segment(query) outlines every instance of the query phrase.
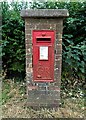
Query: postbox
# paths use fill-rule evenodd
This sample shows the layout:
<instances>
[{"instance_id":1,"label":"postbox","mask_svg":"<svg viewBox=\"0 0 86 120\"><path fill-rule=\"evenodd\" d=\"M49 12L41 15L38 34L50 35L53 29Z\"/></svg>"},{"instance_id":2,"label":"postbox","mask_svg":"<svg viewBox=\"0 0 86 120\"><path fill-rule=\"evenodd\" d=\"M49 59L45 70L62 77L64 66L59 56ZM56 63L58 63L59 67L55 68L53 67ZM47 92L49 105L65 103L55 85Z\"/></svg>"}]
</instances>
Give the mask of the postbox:
<instances>
[{"instance_id":1,"label":"postbox","mask_svg":"<svg viewBox=\"0 0 86 120\"><path fill-rule=\"evenodd\" d=\"M61 75L62 57L62 40L63 26L63 22L64 18L69 16L68 11L69 10L63 9L26 9L21 11L21 15L25 20L25 35L26 57L26 72L27 90L27 105L39 108L40 106L47 107L55 107L59 106L60 100L60 91Z\"/></svg>"},{"instance_id":2,"label":"postbox","mask_svg":"<svg viewBox=\"0 0 86 120\"><path fill-rule=\"evenodd\" d=\"M55 35L55 31L51 30L33 30L33 36L32 34L33 40L33 55L32 60L33 58L32 62L33 68L33 81L38 82L53 82L54 80L54 47Z\"/></svg>"}]
</instances>

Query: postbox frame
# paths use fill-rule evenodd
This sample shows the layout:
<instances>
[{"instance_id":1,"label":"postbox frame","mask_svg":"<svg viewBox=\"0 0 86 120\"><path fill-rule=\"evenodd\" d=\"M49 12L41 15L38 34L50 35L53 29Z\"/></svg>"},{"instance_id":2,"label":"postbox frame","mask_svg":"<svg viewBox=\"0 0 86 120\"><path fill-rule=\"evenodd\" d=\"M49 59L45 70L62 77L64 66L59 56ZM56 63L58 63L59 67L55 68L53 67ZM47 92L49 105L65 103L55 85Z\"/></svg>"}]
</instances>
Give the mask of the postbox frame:
<instances>
[{"instance_id":1,"label":"postbox frame","mask_svg":"<svg viewBox=\"0 0 86 120\"><path fill-rule=\"evenodd\" d=\"M48 79L43 79L39 78L41 79L37 79L34 77L35 73L34 64L35 60L34 62L34 57L32 58L33 60L32 59L33 65L33 81L36 82L54 82L54 49L55 35L55 30L33 30L32 33L33 38L32 41L33 46L32 49L33 57L34 55L34 47L35 45L39 47L44 47L48 47L48 55L48 59L41 59L40 61L39 57L40 59L39 54L40 56L40 50L39 49L41 48L38 48L38 58L41 63L41 61L44 61L45 63L49 61L52 65L49 65L52 67L50 68L52 72L49 72L53 75L51 75L52 77L51 78L53 79L47 78ZM42 41L37 41L37 38L41 39L42 38L48 39L47 38L51 40L44 41L40 40ZM51 62L49 59L50 59L50 57L49 55L51 54L49 52L52 51L53 51L52 56ZM41 34L44 33L47 35L38 35L38 34ZM37 31L37 34L38 32L37 36L35 35L34 37L34 32L36 34ZM50 47L52 47L52 50L50 50ZM35 54L37 54L36 51ZM44 67L47 68L49 67Z\"/></svg>"}]
</instances>

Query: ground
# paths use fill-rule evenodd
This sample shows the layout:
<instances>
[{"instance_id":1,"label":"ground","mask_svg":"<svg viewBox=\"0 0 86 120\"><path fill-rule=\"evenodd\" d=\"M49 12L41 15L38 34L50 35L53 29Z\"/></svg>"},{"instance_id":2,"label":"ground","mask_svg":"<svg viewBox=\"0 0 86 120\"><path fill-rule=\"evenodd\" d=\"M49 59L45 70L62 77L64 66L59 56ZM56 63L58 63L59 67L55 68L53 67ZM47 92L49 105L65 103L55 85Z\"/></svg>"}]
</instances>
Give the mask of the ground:
<instances>
[{"instance_id":1,"label":"ground","mask_svg":"<svg viewBox=\"0 0 86 120\"><path fill-rule=\"evenodd\" d=\"M85 113L84 98L82 98L76 97L78 98L72 97L71 98L69 97L61 98L61 103L59 107L60 108L55 109L41 108L36 110L36 109L31 108L26 105L26 100L27 102L25 91L26 91L25 88L25 83L21 82L21 85L20 82L16 82L16 84L14 80L7 80L9 79L5 80L4 81L2 85L2 117L5 118L9 118L7 117L14 118L85 118Z\"/></svg>"}]
</instances>

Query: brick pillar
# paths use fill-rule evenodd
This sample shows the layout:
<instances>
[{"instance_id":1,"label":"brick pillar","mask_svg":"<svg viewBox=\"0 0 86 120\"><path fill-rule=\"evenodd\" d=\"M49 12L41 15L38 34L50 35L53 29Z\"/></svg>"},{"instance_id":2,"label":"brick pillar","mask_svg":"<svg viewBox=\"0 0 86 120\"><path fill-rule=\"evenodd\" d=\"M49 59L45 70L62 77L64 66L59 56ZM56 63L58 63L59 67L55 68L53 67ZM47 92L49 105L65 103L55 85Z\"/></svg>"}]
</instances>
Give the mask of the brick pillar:
<instances>
[{"instance_id":1,"label":"brick pillar","mask_svg":"<svg viewBox=\"0 0 86 120\"><path fill-rule=\"evenodd\" d=\"M27 101L29 106L44 106L55 107L59 105L60 95L60 91L61 75L62 57L62 41L63 23L63 18L67 17L68 15L68 11L64 9L65 10L61 9L43 9L37 10L37 9L35 10L23 10L21 11L21 15L25 20L25 37L26 55L26 70L27 88ZM54 30L56 32L55 37L55 42L54 49L55 53L54 60L54 82L35 82L33 80L33 75L32 58L32 47L33 49L32 40L32 31L35 30Z\"/></svg>"}]
</instances>

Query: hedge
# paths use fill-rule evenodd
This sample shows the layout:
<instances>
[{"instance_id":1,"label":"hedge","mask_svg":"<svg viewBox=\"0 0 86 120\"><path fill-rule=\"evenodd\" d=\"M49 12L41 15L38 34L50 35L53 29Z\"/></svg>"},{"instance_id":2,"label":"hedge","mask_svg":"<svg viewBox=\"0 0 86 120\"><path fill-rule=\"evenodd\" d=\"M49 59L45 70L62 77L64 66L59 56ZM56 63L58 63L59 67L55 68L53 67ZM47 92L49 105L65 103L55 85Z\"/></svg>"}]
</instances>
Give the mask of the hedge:
<instances>
[{"instance_id":1,"label":"hedge","mask_svg":"<svg viewBox=\"0 0 86 120\"><path fill-rule=\"evenodd\" d=\"M1 2L2 10L2 52L1 57L2 55L3 65L3 70L6 71L7 77L13 77L17 76L23 78L25 77L25 35L24 20L20 17L20 13L21 9L25 9L29 7L28 6L33 9L68 9L69 13L70 16L64 20L63 39L63 52L62 57L63 55L62 64L63 62L62 69L62 80L65 87L67 84L67 83L75 85L73 84L80 82L81 86L83 83L84 85L85 69L84 71L86 59L86 51L85 53L86 48L85 44L86 24L86 16L85 18L86 10L86 2L81 2L83 3L77 2L68 2L70 3L62 2L42 2L44 3L38 2L33 2L29 3L25 2L13 2L10 4L9 4L6 2ZM81 85L81 80L82 80L82 84Z\"/></svg>"}]
</instances>

